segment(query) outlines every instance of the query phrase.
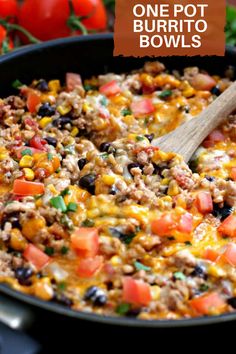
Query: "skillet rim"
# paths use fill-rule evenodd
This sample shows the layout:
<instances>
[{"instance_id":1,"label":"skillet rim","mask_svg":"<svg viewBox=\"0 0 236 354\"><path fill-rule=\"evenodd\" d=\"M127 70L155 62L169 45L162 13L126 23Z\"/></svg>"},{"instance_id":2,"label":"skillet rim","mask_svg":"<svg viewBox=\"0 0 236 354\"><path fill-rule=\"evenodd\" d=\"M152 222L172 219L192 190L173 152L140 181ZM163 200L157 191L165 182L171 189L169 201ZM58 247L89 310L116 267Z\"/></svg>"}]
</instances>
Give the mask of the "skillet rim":
<instances>
[{"instance_id":1,"label":"skillet rim","mask_svg":"<svg viewBox=\"0 0 236 354\"><path fill-rule=\"evenodd\" d=\"M61 315L76 319L89 321L90 322L112 325L129 327L152 328L170 328L189 327L223 323L236 320L236 312L232 313L227 313L215 316L191 318L187 319L171 320L143 320L135 318L104 316L98 314L79 311L76 311L56 303L44 301L32 296L17 291L2 283L0 286L0 292L24 303ZM71 44L81 42L87 42L96 40L103 41L110 41L114 38L112 33L107 33L103 34L98 34L85 36L64 38L54 40L33 45L26 46L4 55L0 59L0 65L4 63L32 52L42 51L50 48L57 47L61 45ZM236 47L226 46L226 55L232 55L236 57Z\"/></svg>"}]
</instances>

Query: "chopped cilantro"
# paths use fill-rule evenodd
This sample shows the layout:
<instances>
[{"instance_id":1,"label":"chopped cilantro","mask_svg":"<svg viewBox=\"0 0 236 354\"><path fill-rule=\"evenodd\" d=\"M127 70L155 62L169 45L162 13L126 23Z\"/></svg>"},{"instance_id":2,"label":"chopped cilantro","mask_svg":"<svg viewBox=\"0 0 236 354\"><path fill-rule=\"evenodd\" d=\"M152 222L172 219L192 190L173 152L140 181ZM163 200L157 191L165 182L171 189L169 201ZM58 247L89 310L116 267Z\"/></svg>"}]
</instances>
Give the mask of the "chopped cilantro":
<instances>
[{"instance_id":1,"label":"chopped cilantro","mask_svg":"<svg viewBox=\"0 0 236 354\"><path fill-rule=\"evenodd\" d=\"M149 271L152 269L150 267L146 266L141 263L137 261L136 262L135 260L134 265L137 270L142 270Z\"/></svg>"},{"instance_id":2,"label":"chopped cilantro","mask_svg":"<svg viewBox=\"0 0 236 354\"><path fill-rule=\"evenodd\" d=\"M199 288L200 291L203 292L208 291L209 287L207 284L201 284Z\"/></svg>"},{"instance_id":3,"label":"chopped cilantro","mask_svg":"<svg viewBox=\"0 0 236 354\"><path fill-rule=\"evenodd\" d=\"M17 79L18 80L16 80L12 83L12 87L16 89L18 89L23 86L22 82L21 81Z\"/></svg>"},{"instance_id":4,"label":"chopped cilantro","mask_svg":"<svg viewBox=\"0 0 236 354\"><path fill-rule=\"evenodd\" d=\"M71 212L75 212L77 210L78 206L76 203L72 202L70 202L67 206L67 211Z\"/></svg>"},{"instance_id":5,"label":"chopped cilantro","mask_svg":"<svg viewBox=\"0 0 236 354\"><path fill-rule=\"evenodd\" d=\"M136 236L136 232L139 232L138 231L138 230L135 232L129 233L125 234L127 233L121 232L123 231L119 229L114 227L110 227L109 230L112 236L115 237L119 238L122 242L128 245L132 242L133 238Z\"/></svg>"},{"instance_id":6,"label":"chopped cilantro","mask_svg":"<svg viewBox=\"0 0 236 354\"><path fill-rule=\"evenodd\" d=\"M123 109L121 112L123 116L131 115L132 113L130 109Z\"/></svg>"},{"instance_id":7,"label":"chopped cilantro","mask_svg":"<svg viewBox=\"0 0 236 354\"><path fill-rule=\"evenodd\" d=\"M49 153L48 152L47 157L50 162L53 158L53 154L52 153Z\"/></svg>"},{"instance_id":8,"label":"chopped cilantro","mask_svg":"<svg viewBox=\"0 0 236 354\"><path fill-rule=\"evenodd\" d=\"M166 90L162 91L159 95L159 98L164 99L165 99L171 96L173 92L171 91L173 90Z\"/></svg>"},{"instance_id":9,"label":"chopped cilantro","mask_svg":"<svg viewBox=\"0 0 236 354\"><path fill-rule=\"evenodd\" d=\"M95 223L94 222L94 221L90 219L87 219L83 221L81 226L86 227L93 227Z\"/></svg>"},{"instance_id":10,"label":"chopped cilantro","mask_svg":"<svg viewBox=\"0 0 236 354\"><path fill-rule=\"evenodd\" d=\"M109 155L107 152L103 152L105 153L100 154L100 157L103 159L107 159Z\"/></svg>"},{"instance_id":11,"label":"chopped cilantro","mask_svg":"<svg viewBox=\"0 0 236 354\"><path fill-rule=\"evenodd\" d=\"M52 256L54 253L54 249L55 248L51 247L46 246L45 249L45 253L50 256Z\"/></svg>"},{"instance_id":12,"label":"chopped cilantro","mask_svg":"<svg viewBox=\"0 0 236 354\"><path fill-rule=\"evenodd\" d=\"M136 141L143 141L145 138L142 136L138 136L140 135L136 136Z\"/></svg>"},{"instance_id":13,"label":"chopped cilantro","mask_svg":"<svg viewBox=\"0 0 236 354\"><path fill-rule=\"evenodd\" d=\"M66 289L67 285L65 282L62 282L57 285L57 286L59 290L64 291Z\"/></svg>"},{"instance_id":14,"label":"chopped cilantro","mask_svg":"<svg viewBox=\"0 0 236 354\"><path fill-rule=\"evenodd\" d=\"M116 313L120 315L124 315L129 311L131 306L129 305L131 304L121 303L123 304L118 305L116 309Z\"/></svg>"},{"instance_id":15,"label":"chopped cilantro","mask_svg":"<svg viewBox=\"0 0 236 354\"><path fill-rule=\"evenodd\" d=\"M67 195L70 195L71 193L69 189L70 188L67 188L63 190L63 191L59 194L63 197Z\"/></svg>"},{"instance_id":16,"label":"chopped cilantro","mask_svg":"<svg viewBox=\"0 0 236 354\"><path fill-rule=\"evenodd\" d=\"M186 276L181 272L176 272L173 274L175 279L178 280L185 280L186 278Z\"/></svg>"},{"instance_id":17,"label":"chopped cilantro","mask_svg":"<svg viewBox=\"0 0 236 354\"><path fill-rule=\"evenodd\" d=\"M104 96L102 96L100 100L100 104L104 106L107 106L108 101L106 97Z\"/></svg>"},{"instance_id":18,"label":"chopped cilantro","mask_svg":"<svg viewBox=\"0 0 236 354\"><path fill-rule=\"evenodd\" d=\"M64 246L63 246L60 251L62 255L66 255L68 253L69 249L68 247Z\"/></svg>"},{"instance_id":19,"label":"chopped cilantro","mask_svg":"<svg viewBox=\"0 0 236 354\"><path fill-rule=\"evenodd\" d=\"M27 148L21 152L21 156L29 155L32 156L33 154L31 149L27 149Z\"/></svg>"}]
</instances>

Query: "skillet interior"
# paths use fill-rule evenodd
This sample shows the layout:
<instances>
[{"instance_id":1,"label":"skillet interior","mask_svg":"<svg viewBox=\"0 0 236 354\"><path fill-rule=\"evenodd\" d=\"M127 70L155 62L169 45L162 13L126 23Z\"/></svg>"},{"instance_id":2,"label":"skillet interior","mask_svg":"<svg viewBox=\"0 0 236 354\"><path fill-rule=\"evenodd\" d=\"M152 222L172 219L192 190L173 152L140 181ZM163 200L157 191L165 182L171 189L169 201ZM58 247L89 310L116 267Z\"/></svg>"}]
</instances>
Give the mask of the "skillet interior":
<instances>
[{"instance_id":1,"label":"skillet interior","mask_svg":"<svg viewBox=\"0 0 236 354\"><path fill-rule=\"evenodd\" d=\"M64 79L64 74L69 71L81 73L83 77L88 77L94 75L111 71L119 73L123 72L127 72L133 69L141 67L148 58L113 58L112 54L113 50L113 37L109 34L84 37L77 37L66 39L62 39L20 49L10 54L3 56L0 60L0 98L13 93L11 83L17 79L25 83L29 83L34 79L41 78L50 79L57 78ZM41 308L64 315L75 318L108 324L143 327L154 327L159 328L189 326L203 325L236 320L236 313L226 314L214 317L196 318L185 320L161 320L147 321L135 319L108 317L74 311L57 304L42 301L36 298L17 292L0 283L0 291L16 299ZM181 69L187 66L195 65L205 69L211 73L218 74L222 74L225 68L229 63L233 65L236 61L236 50L232 48L228 48L225 57L175 57L161 58L168 68Z\"/></svg>"}]
</instances>

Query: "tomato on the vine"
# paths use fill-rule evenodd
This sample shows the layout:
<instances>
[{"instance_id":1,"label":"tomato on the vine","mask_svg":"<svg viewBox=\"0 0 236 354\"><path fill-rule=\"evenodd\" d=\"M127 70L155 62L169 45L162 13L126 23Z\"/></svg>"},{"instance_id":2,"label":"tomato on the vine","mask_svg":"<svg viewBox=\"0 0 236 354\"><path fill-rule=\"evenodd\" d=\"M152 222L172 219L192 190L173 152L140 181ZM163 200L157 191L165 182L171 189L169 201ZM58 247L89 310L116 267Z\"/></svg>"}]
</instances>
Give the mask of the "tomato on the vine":
<instances>
[{"instance_id":1,"label":"tomato on the vine","mask_svg":"<svg viewBox=\"0 0 236 354\"><path fill-rule=\"evenodd\" d=\"M0 18L4 18L4 19L9 16L10 17L17 17L18 13L18 5L17 0L0 0Z\"/></svg>"},{"instance_id":2,"label":"tomato on the vine","mask_svg":"<svg viewBox=\"0 0 236 354\"><path fill-rule=\"evenodd\" d=\"M0 54L6 53L10 50L13 49L14 45L12 39L7 36L7 32L6 28L1 25L0 26Z\"/></svg>"},{"instance_id":3,"label":"tomato on the vine","mask_svg":"<svg viewBox=\"0 0 236 354\"><path fill-rule=\"evenodd\" d=\"M72 32L67 23L70 16L69 0L25 0L20 7L19 16L19 24L40 40L48 40L57 38L70 36ZM75 15L79 17L87 17L86 19L82 19L82 24L89 30L105 30L107 25L107 16L105 7L102 0L72 0ZM81 32L75 31L74 33L76 34Z\"/></svg>"}]
</instances>

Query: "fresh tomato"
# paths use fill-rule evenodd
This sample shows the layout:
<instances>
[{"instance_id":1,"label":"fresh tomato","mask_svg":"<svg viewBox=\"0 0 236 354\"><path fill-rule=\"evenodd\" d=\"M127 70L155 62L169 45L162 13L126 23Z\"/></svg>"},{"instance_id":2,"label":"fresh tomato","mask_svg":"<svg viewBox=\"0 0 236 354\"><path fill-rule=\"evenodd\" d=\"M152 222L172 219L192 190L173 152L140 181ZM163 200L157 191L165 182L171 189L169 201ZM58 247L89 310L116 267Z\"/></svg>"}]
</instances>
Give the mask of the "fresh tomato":
<instances>
[{"instance_id":1,"label":"fresh tomato","mask_svg":"<svg viewBox=\"0 0 236 354\"><path fill-rule=\"evenodd\" d=\"M180 220L177 227L178 231L185 233L191 233L193 229L193 216L189 213L184 213L180 218Z\"/></svg>"},{"instance_id":2,"label":"fresh tomato","mask_svg":"<svg viewBox=\"0 0 236 354\"><path fill-rule=\"evenodd\" d=\"M10 50L13 49L14 45L12 39L7 36L7 32L5 28L1 24L0 26L0 54L5 53L6 53Z\"/></svg>"},{"instance_id":3,"label":"fresh tomato","mask_svg":"<svg viewBox=\"0 0 236 354\"><path fill-rule=\"evenodd\" d=\"M73 91L77 86L81 86L82 84L82 80L80 75L75 73L67 73L66 76L66 87L68 91Z\"/></svg>"},{"instance_id":4,"label":"fresh tomato","mask_svg":"<svg viewBox=\"0 0 236 354\"><path fill-rule=\"evenodd\" d=\"M38 271L40 270L49 263L50 259L50 257L41 250L32 244L29 244L26 248L23 254L24 258L35 266Z\"/></svg>"},{"instance_id":5,"label":"fresh tomato","mask_svg":"<svg viewBox=\"0 0 236 354\"><path fill-rule=\"evenodd\" d=\"M44 145L48 144L47 143L47 141L43 139L36 135L34 135L34 137L29 141L30 147L34 148L41 151L41 152L43 151L47 151L47 150Z\"/></svg>"},{"instance_id":6,"label":"fresh tomato","mask_svg":"<svg viewBox=\"0 0 236 354\"><path fill-rule=\"evenodd\" d=\"M177 224L174 219L172 214L164 214L158 219L154 220L151 224L151 229L153 233L158 235L159 236L169 236L172 230L176 228L177 226Z\"/></svg>"},{"instance_id":7,"label":"fresh tomato","mask_svg":"<svg viewBox=\"0 0 236 354\"><path fill-rule=\"evenodd\" d=\"M0 18L5 18L9 16L12 17L17 17L18 13L18 4L16 0L0 0Z\"/></svg>"},{"instance_id":8,"label":"fresh tomato","mask_svg":"<svg viewBox=\"0 0 236 354\"><path fill-rule=\"evenodd\" d=\"M70 36L72 31L67 24L70 15L69 4L69 0L25 0L20 7L19 16L19 24L23 27L30 31L33 35L41 40L48 40L57 38ZM76 16L88 16L87 19L82 20L83 25L89 30L105 30L107 25L107 19L106 10L102 0L72 0L72 1Z\"/></svg>"},{"instance_id":9,"label":"fresh tomato","mask_svg":"<svg viewBox=\"0 0 236 354\"><path fill-rule=\"evenodd\" d=\"M220 130L216 129L210 133L208 137L207 137L203 143L203 146L206 148L212 147L218 142L226 140L224 135Z\"/></svg>"},{"instance_id":10,"label":"fresh tomato","mask_svg":"<svg viewBox=\"0 0 236 354\"><path fill-rule=\"evenodd\" d=\"M107 96L113 96L121 92L121 89L118 84L115 80L112 81L105 84L100 87L99 92Z\"/></svg>"},{"instance_id":11,"label":"fresh tomato","mask_svg":"<svg viewBox=\"0 0 236 354\"><path fill-rule=\"evenodd\" d=\"M95 228L79 228L71 234L71 242L72 246L76 251L79 256L86 258L95 257L98 253L99 245L99 241L98 230Z\"/></svg>"},{"instance_id":12,"label":"fresh tomato","mask_svg":"<svg viewBox=\"0 0 236 354\"><path fill-rule=\"evenodd\" d=\"M217 251L213 249L209 248L207 248L204 253L203 256L203 258L213 262L216 262L219 258L220 257L220 253Z\"/></svg>"},{"instance_id":13,"label":"fresh tomato","mask_svg":"<svg viewBox=\"0 0 236 354\"><path fill-rule=\"evenodd\" d=\"M194 299L190 301L190 306L198 313L203 315L207 315L213 313L218 312L224 308L225 307L225 303L218 293L214 292L199 297Z\"/></svg>"},{"instance_id":14,"label":"fresh tomato","mask_svg":"<svg viewBox=\"0 0 236 354\"><path fill-rule=\"evenodd\" d=\"M151 293L149 284L148 284L141 280L136 280L131 277L125 277L123 280L123 300L128 303L138 305L146 306L150 303L151 299Z\"/></svg>"},{"instance_id":15,"label":"fresh tomato","mask_svg":"<svg viewBox=\"0 0 236 354\"><path fill-rule=\"evenodd\" d=\"M155 110L155 108L153 104L151 99L144 99L142 100L136 101L131 104L131 108L132 112L136 118L137 117L144 115L147 115L153 113Z\"/></svg>"},{"instance_id":16,"label":"fresh tomato","mask_svg":"<svg viewBox=\"0 0 236 354\"><path fill-rule=\"evenodd\" d=\"M212 212L213 210L213 203L211 195L209 192L207 192L201 191L203 192L199 192L196 198L196 204L197 208L202 214L206 214Z\"/></svg>"},{"instance_id":17,"label":"fresh tomato","mask_svg":"<svg viewBox=\"0 0 236 354\"><path fill-rule=\"evenodd\" d=\"M224 252L221 256L221 260L224 261L229 264L233 266L236 266L236 244L232 243L229 243L226 247Z\"/></svg>"},{"instance_id":18,"label":"fresh tomato","mask_svg":"<svg viewBox=\"0 0 236 354\"><path fill-rule=\"evenodd\" d=\"M210 91L215 85L216 87L216 81L210 76L206 74L199 73L192 78L190 82L193 87L197 90L205 90Z\"/></svg>"},{"instance_id":19,"label":"fresh tomato","mask_svg":"<svg viewBox=\"0 0 236 354\"><path fill-rule=\"evenodd\" d=\"M236 181L236 167L233 167L230 172L230 178L234 181Z\"/></svg>"},{"instance_id":20,"label":"fresh tomato","mask_svg":"<svg viewBox=\"0 0 236 354\"><path fill-rule=\"evenodd\" d=\"M33 92L29 92L28 96L27 97L27 107L30 113L36 113L37 106L41 103L41 99L39 95L37 93Z\"/></svg>"},{"instance_id":21,"label":"fresh tomato","mask_svg":"<svg viewBox=\"0 0 236 354\"><path fill-rule=\"evenodd\" d=\"M14 182L13 187L13 193L18 195L27 196L39 195L44 194L45 188L43 183L31 182L23 180L16 179Z\"/></svg>"},{"instance_id":22,"label":"fresh tomato","mask_svg":"<svg viewBox=\"0 0 236 354\"><path fill-rule=\"evenodd\" d=\"M97 256L93 258L89 258L81 259L77 270L77 274L81 277L84 278L88 278L93 276L96 272L102 268L103 262L103 257L101 256Z\"/></svg>"},{"instance_id":23,"label":"fresh tomato","mask_svg":"<svg viewBox=\"0 0 236 354\"><path fill-rule=\"evenodd\" d=\"M223 235L231 237L236 237L236 217L235 215L231 215L227 217L218 228L218 231Z\"/></svg>"}]
</instances>

